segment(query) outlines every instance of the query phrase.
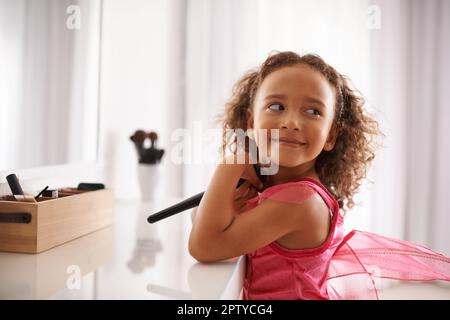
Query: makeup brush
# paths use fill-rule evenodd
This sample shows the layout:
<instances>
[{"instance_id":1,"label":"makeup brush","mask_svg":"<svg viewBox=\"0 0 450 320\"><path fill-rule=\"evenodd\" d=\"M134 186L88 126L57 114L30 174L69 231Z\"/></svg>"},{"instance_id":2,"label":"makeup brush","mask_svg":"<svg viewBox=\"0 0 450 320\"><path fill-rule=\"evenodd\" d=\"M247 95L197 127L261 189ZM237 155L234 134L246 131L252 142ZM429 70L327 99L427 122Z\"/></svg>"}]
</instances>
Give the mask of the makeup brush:
<instances>
[{"instance_id":1,"label":"makeup brush","mask_svg":"<svg viewBox=\"0 0 450 320\"><path fill-rule=\"evenodd\" d=\"M176 214L198 206L205 192L202 192L174 205L167 208L149 216L147 220L150 223L154 223L161 220L169 217ZM260 168L257 164L253 164L256 173L259 179L264 183L266 176L261 176ZM243 179L240 179L237 185L237 187L241 186L247 180Z\"/></svg>"},{"instance_id":2,"label":"makeup brush","mask_svg":"<svg viewBox=\"0 0 450 320\"><path fill-rule=\"evenodd\" d=\"M134 143L137 153L139 163L153 165L158 164L161 160L164 154L164 149L158 149L157 144L158 136L156 132L152 131L148 133L142 130L137 130L131 137L130 135L130 140ZM149 138L151 142L150 148L145 148L144 143L147 138Z\"/></svg>"}]
</instances>

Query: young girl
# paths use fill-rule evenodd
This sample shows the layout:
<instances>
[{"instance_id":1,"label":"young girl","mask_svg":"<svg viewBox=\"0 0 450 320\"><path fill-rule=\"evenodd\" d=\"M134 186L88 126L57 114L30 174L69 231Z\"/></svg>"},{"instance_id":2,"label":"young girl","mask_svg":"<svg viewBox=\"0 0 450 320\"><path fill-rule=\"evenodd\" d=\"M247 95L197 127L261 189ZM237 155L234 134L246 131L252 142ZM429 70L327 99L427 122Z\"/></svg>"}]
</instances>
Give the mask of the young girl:
<instances>
[{"instance_id":1,"label":"young girl","mask_svg":"<svg viewBox=\"0 0 450 320\"><path fill-rule=\"evenodd\" d=\"M246 152L247 162L242 164L235 161L236 149L218 165L196 212L189 241L189 253L200 262L213 262L242 255L246 255L246 272L243 290L243 299L365 299L378 298L375 283L376 278L423 281L438 280L450 280L450 259L419 245L366 232L353 230L344 235L343 214L354 206L353 197L365 176L368 166L374 158L373 140L379 133L378 124L363 111L364 100L351 88L349 80L316 55L298 55L292 52L281 52L272 55L258 68L246 74L236 85L221 120L224 129L267 130L269 150L272 142L278 145L278 159L269 154L271 163L277 161L278 171L259 180ZM245 183L236 189L239 178L246 179ZM229 145L224 134L223 151ZM272 140L274 128L278 133L278 139ZM254 142L259 148L261 143L255 135ZM236 139L231 144L237 146Z\"/></svg>"}]
</instances>

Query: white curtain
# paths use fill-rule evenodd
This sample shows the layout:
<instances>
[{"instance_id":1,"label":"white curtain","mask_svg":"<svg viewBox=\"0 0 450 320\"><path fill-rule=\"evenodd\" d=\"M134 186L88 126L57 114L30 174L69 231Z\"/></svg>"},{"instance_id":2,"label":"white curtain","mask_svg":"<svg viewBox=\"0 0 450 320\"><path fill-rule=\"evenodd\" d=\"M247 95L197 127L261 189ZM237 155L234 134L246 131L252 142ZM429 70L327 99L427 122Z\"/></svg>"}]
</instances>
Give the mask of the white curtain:
<instances>
[{"instance_id":1,"label":"white curtain","mask_svg":"<svg viewBox=\"0 0 450 320\"><path fill-rule=\"evenodd\" d=\"M410 69L407 95L408 107L408 124L406 134L408 138L407 151L411 160L407 164L407 178L406 184L408 192L406 210L407 214L406 235L410 239L425 243L440 251L450 255L450 235L448 231L448 226L450 222L450 172L448 159L450 159L450 59L450 1L434 0L429 2L413 1L410 8L410 20L408 21L410 34L408 46L411 52L409 64Z\"/></svg>"},{"instance_id":2,"label":"white curtain","mask_svg":"<svg viewBox=\"0 0 450 320\"><path fill-rule=\"evenodd\" d=\"M371 34L372 54L373 103L380 107L383 129L386 135L386 148L379 153L375 168L376 186L372 193L373 197L371 213L372 229L377 232L400 237L426 245L446 254L450 255L450 236L448 232L450 206L448 199L450 192L450 171L448 167L448 159L450 155L450 94L449 90L450 76L450 39L448 35L450 28L450 2L443 0L423 1L372 1L381 9L382 21L380 30Z\"/></svg>"},{"instance_id":3,"label":"white curtain","mask_svg":"<svg viewBox=\"0 0 450 320\"><path fill-rule=\"evenodd\" d=\"M174 1L158 0L109 0L103 2L102 40L100 102L100 137L98 162L104 167L106 185L114 189L116 196L122 199L137 199L140 195L138 179L138 159L135 148L129 137L138 129L158 132L158 148L166 149L166 153L162 159L163 179L158 180L158 197L173 194L180 195L179 182L181 174L176 174L180 167L172 165L169 158L170 142L169 138L171 130L176 127L182 127L180 120L183 114L183 97L179 85L182 81L178 81L182 72L178 66L185 63L176 46L179 38L185 38L175 26L181 23L177 19L177 6L172 5ZM170 37L166 34L172 29Z\"/></svg>"},{"instance_id":4,"label":"white curtain","mask_svg":"<svg viewBox=\"0 0 450 320\"><path fill-rule=\"evenodd\" d=\"M0 169L8 170L71 162L87 162L96 160L97 136L97 102L100 1L79 0L75 1L43 0L0 0L0 150ZM80 21L79 28L72 29L67 26L67 21L74 12L69 6L78 7Z\"/></svg>"}]
</instances>

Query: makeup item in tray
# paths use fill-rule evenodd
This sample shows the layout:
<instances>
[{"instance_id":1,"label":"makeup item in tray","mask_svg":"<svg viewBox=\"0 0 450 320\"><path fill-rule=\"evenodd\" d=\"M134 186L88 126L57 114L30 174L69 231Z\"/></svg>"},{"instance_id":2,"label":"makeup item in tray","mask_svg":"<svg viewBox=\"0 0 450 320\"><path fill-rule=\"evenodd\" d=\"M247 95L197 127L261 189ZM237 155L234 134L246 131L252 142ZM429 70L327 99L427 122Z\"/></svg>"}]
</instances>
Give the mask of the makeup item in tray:
<instances>
[{"instance_id":1,"label":"makeup item in tray","mask_svg":"<svg viewBox=\"0 0 450 320\"><path fill-rule=\"evenodd\" d=\"M43 190L38 193L35 197L36 201L49 187L50 186L46 186Z\"/></svg>"},{"instance_id":2,"label":"makeup item in tray","mask_svg":"<svg viewBox=\"0 0 450 320\"><path fill-rule=\"evenodd\" d=\"M6 179L8 183L10 188L13 195L24 195L23 189L22 188L20 184L17 176L13 173L6 177Z\"/></svg>"},{"instance_id":3,"label":"makeup item in tray","mask_svg":"<svg viewBox=\"0 0 450 320\"><path fill-rule=\"evenodd\" d=\"M19 201L28 202L36 202L35 198L33 196L25 194L19 182L19 180L17 176L13 173L6 177L6 179L8 183L15 200Z\"/></svg>"},{"instance_id":4,"label":"makeup item in tray","mask_svg":"<svg viewBox=\"0 0 450 320\"><path fill-rule=\"evenodd\" d=\"M45 190L42 194L43 197L56 198L58 198L58 190L56 189L47 189L49 190Z\"/></svg>"},{"instance_id":5,"label":"makeup item in tray","mask_svg":"<svg viewBox=\"0 0 450 320\"><path fill-rule=\"evenodd\" d=\"M105 185L101 183L79 183L78 188L76 189L81 190L91 191L105 189Z\"/></svg>"}]
</instances>

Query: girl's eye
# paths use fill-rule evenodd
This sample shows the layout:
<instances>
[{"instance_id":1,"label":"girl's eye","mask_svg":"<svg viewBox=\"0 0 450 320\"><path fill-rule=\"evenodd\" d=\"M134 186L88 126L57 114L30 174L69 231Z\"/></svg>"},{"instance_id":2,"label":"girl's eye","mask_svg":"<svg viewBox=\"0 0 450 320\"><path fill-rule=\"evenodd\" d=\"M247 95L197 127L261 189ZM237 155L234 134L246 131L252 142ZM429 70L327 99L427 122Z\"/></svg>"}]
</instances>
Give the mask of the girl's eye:
<instances>
[{"instance_id":1,"label":"girl's eye","mask_svg":"<svg viewBox=\"0 0 450 320\"><path fill-rule=\"evenodd\" d=\"M269 107L267 107L271 110L275 110L270 108L273 106L275 106L284 108L284 106L280 104L276 103L274 104L269 105Z\"/></svg>"},{"instance_id":2,"label":"girl's eye","mask_svg":"<svg viewBox=\"0 0 450 320\"><path fill-rule=\"evenodd\" d=\"M312 108L310 108L306 110L306 112L312 115L317 116L321 115L320 111L318 109ZM308 111L313 111L311 112Z\"/></svg>"}]
</instances>

